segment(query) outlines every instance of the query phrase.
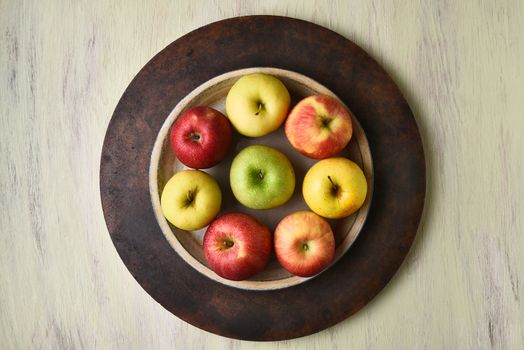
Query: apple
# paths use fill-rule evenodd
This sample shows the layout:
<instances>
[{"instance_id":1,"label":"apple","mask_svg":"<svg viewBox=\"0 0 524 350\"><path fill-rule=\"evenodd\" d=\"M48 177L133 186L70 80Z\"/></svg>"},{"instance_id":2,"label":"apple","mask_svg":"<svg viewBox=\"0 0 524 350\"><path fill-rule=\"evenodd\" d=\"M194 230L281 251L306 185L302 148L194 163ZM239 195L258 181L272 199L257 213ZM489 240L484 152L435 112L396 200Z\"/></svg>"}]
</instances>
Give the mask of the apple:
<instances>
[{"instance_id":1,"label":"apple","mask_svg":"<svg viewBox=\"0 0 524 350\"><path fill-rule=\"evenodd\" d=\"M286 118L290 103L290 96L288 91L284 84L278 79L271 75L260 73L256 73L242 76L231 88L226 98L226 112L232 124L240 134L250 137L259 137L267 134L279 128Z\"/></svg>"},{"instance_id":2,"label":"apple","mask_svg":"<svg viewBox=\"0 0 524 350\"><path fill-rule=\"evenodd\" d=\"M303 185L303 196L310 209L323 217L335 219L342 218L351 215L361 207L367 195L367 183L365 175L359 166L351 160L340 157L335 157L322 160L318 162L309 169L304 178Z\"/></svg>"},{"instance_id":3,"label":"apple","mask_svg":"<svg viewBox=\"0 0 524 350\"><path fill-rule=\"evenodd\" d=\"M180 229L187 230L195 230L207 226L217 215L220 209L222 196L219 186L215 179L210 175L199 170L184 170L177 173L169 179L164 188L161 195L161 208L164 215L169 222Z\"/></svg>"},{"instance_id":4,"label":"apple","mask_svg":"<svg viewBox=\"0 0 524 350\"><path fill-rule=\"evenodd\" d=\"M205 168L209 168L219 163L227 154L231 145L232 133L232 129L228 119L220 112L210 107L203 106L191 107L186 111L177 119L172 128L170 134L170 144L177 158L188 167L200 169Z\"/></svg>"},{"instance_id":5,"label":"apple","mask_svg":"<svg viewBox=\"0 0 524 350\"><path fill-rule=\"evenodd\" d=\"M260 145L253 145L242 150L233 160L230 171L230 183L233 194L240 203L249 208L256 209L270 209L281 205L288 201L294 192L295 182L295 173L292 165L286 156L279 151L271 147Z\"/></svg>"},{"instance_id":6,"label":"apple","mask_svg":"<svg viewBox=\"0 0 524 350\"><path fill-rule=\"evenodd\" d=\"M271 233L267 227L249 215L241 213L228 213L213 221L205 233L203 240L203 245L205 258L212 270L218 275L224 278L232 280L244 280L262 271L265 267L270 257L272 246L272 240Z\"/></svg>"},{"instance_id":7,"label":"apple","mask_svg":"<svg viewBox=\"0 0 524 350\"><path fill-rule=\"evenodd\" d=\"M291 214L282 219L275 230L274 241L275 254L280 263L286 270L295 275L303 277L309 277L317 274L329 266L333 259L335 250L335 239L331 228L329 224L326 220L314 213L309 211L300 211Z\"/></svg>"},{"instance_id":8,"label":"apple","mask_svg":"<svg viewBox=\"0 0 524 350\"><path fill-rule=\"evenodd\" d=\"M289 141L294 148L302 154L308 157L316 159L323 159L331 156L341 151L349 142L352 136L352 121L349 112L340 101L333 97L324 95L317 95L307 97L299 102L291 111L285 123L285 133Z\"/></svg>"}]
</instances>

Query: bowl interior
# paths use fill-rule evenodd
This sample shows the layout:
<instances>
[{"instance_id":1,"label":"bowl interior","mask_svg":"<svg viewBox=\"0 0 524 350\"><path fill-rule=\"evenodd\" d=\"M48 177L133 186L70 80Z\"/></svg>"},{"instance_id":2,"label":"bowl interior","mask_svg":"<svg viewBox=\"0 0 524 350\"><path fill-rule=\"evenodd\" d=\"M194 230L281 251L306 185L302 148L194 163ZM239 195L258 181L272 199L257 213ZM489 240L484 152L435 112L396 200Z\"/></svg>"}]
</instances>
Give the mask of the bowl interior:
<instances>
[{"instance_id":1,"label":"bowl interior","mask_svg":"<svg viewBox=\"0 0 524 350\"><path fill-rule=\"evenodd\" d=\"M309 210L302 196L302 181L307 171L317 161L300 155L289 143L281 126L277 131L260 138L249 138L234 132L233 144L228 157L213 168L203 170L213 176L221 187L223 198L221 215L227 212L238 211L250 214L265 224L273 231L280 220L290 213L301 210ZM154 146L150 170L150 187L153 206L157 218L164 234L176 252L188 263L201 273L217 281L237 288L261 290L284 288L301 283L308 279L292 275L282 268L274 255L263 272L246 281L232 281L224 279L214 273L208 266L203 254L202 240L207 227L196 231L183 231L169 224L160 211L160 194L165 184L176 172L188 168L176 159L169 144L169 131L175 119L191 106L204 105L213 107L225 115L225 99L230 88L241 76L255 72L264 72L278 77L286 86L290 93L292 100L291 108L302 98L315 94L335 95L322 85L300 74L285 70L270 68L250 68L227 73L210 80L193 91L177 105L168 117L160 131ZM232 160L243 148L255 144L266 145L276 148L286 155L293 165L296 176L296 184L293 196L286 204L277 208L266 210L255 210L244 207L233 196L229 182L229 172ZM363 170L368 182L368 194L363 206L354 214L346 218L338 220L328 220L335 235L336 247L334 263L347 251L356 238L362 227L369 210L373 187L373 172L371 155L366 137L359 123L352 114L353 122L353 136L348 146L337 155L346 157L357 163Z\"/></svg>"}]
</instances>

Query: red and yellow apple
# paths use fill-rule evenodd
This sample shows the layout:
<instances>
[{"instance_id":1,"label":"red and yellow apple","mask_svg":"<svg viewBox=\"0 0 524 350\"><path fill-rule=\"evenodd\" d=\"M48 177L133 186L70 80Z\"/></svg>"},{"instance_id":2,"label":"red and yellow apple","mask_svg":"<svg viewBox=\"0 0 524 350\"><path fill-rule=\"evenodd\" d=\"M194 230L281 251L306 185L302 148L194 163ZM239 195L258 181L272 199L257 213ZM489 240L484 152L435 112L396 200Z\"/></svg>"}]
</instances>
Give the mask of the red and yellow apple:
<instances>
[{"instance_id":1,"label":"red and yellow apple","mask_svg":"<svg viewBox=\"0 0 524 350\"><path fill-rule=\"evenodd\" d=\"M304 178L302 190L305 201L311 210L320 215L327 218L336 219L346 217L352 214L360 208L364 202L367 194L367 180L361 168L355 163L348 159L340 157L335 157L322 160L318 162L309 169Z\"/></svg>"},{"instance_id":2,"label":"red and yellow apple","mask_svg":"<svg viewBox=\"0 0 524 350\"><path fill-rule=\"evenodd\" d=\"M274 247L276 256L280 263L286 270L295 275L305 277L316 275L330 265L333 259L335 250L335 239L331 228L329 224L326 220L314 213L307 211L300 211L289 215L282 219L275 230L274 239Z\"/></svg>"},{"instance_id":3,"label":"red and yellow apple","mask_svg":"<svg viewBox=\"0 0 524 350\"><path fill-rule=\"evenodd\" d=\"M173 150L178 159L184 164L189 167L198 169L209 168L219 163L227 154L231 146L232 130L229 120L220 112L210 107L202 106L197 106L189 109L178 118L171 129L170 138L170 143Z\"/></svg>"},{"instance_id":4,"label":"red and yellow apple","mask_svg":"<svg viewBox=\"0 0 524 350\"><path fill-rule=\"evenodd\" d=\"M290 96L288 91L284 84L277 78L271 75L260 73L256 73L242 76L231 88L226 98L226 109L227 115L233 125L240 134L250 137L258 137L263 136L279 128L285 119L287 115L290 103Z\"/></svg>"},{"instance_id":5,"label":"red and yellow apple","mask_svg":"<svg viewBox=\"0 0 524 350\"><path fill-rule=\"evenodd\" d=\"M285 133L289 141L294 148L302 154L308 157L316 159L321 159L329 157L341 151L349 142L352 136L352 121L349 112L340 101L333 97L324 95L316 95L307 97L299 102L291 111L285 123Z\"/></svg>"},{"instance_id":6,"label":"red and yellow apple","mask_svg":"<svg viewBox=\"0 0 524 350\"><path fill-rule=\"evenodd\" d=\"M204 235L203 244L205 258L212 270L218 275L224 278L232 280L244 280L262 271L265 267L270 257L272 246L272 239L271 234L268 228L254 218L246 214L240 213L228 213L213 221Z\"/></svg>"}]
</instances>

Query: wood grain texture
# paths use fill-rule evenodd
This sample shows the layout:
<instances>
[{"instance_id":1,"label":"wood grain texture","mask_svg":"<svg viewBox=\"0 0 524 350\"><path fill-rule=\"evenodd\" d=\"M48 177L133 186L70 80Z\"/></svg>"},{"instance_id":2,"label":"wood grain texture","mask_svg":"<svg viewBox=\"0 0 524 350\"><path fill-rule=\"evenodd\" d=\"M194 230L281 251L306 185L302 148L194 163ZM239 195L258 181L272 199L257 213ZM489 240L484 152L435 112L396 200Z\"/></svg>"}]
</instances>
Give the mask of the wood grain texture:
<instances>
[{"instance_id":1,"label":"wood grain texture","mask_svg":"<svg viewBox=\"0 0 524 350\"><path fill-rule=\"evenodd\" d=\"M524 49L523 25L524 5L521 1L330 1L154 1L0 1L0 202L0 348L55 348L305 349L344 348L367 349L520 349L524 347L523 267L524 152L523 133ZM321 333L295 340L273 343L240 342L206 333L174 317L148 296L129 274L112 245L102 215L98 187L99 158L105 130L116 103L133 76L155 54L182 34L213 21L249 13L285 15L308 20L335 30L363 47L386 68L402 89L416 115L424 141L428 173L428 190L424 219L413 248L398 274L380 295L353 317Z\"/></svg>"}]
</instances>

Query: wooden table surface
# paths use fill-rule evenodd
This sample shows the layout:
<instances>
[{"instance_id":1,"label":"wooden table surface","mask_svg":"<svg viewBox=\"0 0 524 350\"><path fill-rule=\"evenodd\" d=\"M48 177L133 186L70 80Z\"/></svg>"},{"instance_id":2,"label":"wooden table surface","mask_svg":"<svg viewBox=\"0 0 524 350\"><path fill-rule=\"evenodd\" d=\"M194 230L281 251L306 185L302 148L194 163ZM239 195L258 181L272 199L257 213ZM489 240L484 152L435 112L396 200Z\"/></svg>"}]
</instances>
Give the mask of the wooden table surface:
<instances>
[{"instance_id":1,"label":"wooden table surface","mask_svg":"<svg viewBox=\"0 0 524 350\"><path fill-rule=\"evenodd\" d=\"M44 348L191 349L524 349L524 210L524 24L524 3L520 1L257 1L32 1L0 0L0 262L0 349ZM99 160L106 127L121 94L137 72L158 51L188 31L217 20L247 14L275 14L301 18L327 27L353 40L379 61L398 83L414 111L424 142L428 171L426 208L417 239L404 264L389 285L359 313L334 327L308 337L276 343L241 342L209 334L183 322L162 308L137 284L120 259L108 235L102 213L98 186Z\"/></svg>"}]
</instances>

